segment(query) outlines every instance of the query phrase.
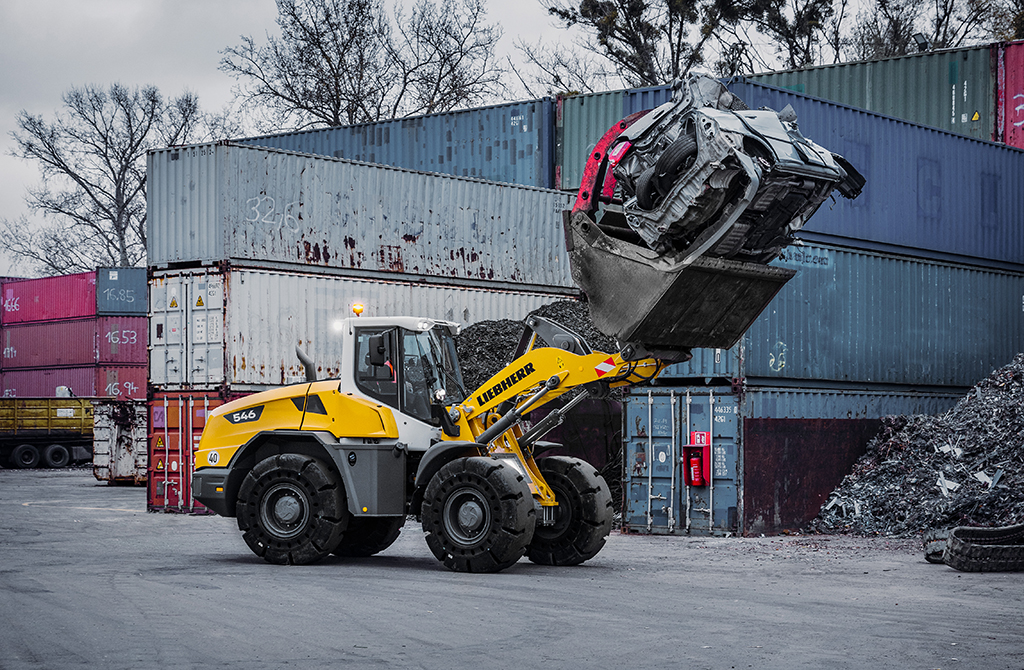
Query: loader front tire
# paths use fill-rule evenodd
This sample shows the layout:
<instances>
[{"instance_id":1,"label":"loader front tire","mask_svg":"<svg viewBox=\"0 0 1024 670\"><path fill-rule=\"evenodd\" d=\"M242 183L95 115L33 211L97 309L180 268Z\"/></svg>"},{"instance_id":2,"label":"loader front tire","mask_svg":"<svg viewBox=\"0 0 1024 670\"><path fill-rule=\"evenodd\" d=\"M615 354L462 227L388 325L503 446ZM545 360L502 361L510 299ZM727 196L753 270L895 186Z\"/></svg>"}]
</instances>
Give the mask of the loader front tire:
<instances>
[{"instance_id":1,"label":"loader front tire","mask_svg":"<svg viewBox=\"0 0 1024 670\"><path fill-rule=\"evenodd\" d=\"M322 558L338 547L349 518L342 486L336 475L320 460L297 454L282 454L264 459L247 474L240 488L237 505L237 521L245 542L255 554L274 564L309 564Z\"/></svg>"},{"instance_id":2,"label":"loader front tire","mask_svg":"<svg viewBox=\"0 0 1024 670\"><path fill-rule=\"evenodd\" d=\"M486 457L459 458L441 468L427 486L421 511L422 521L427 543L433 554L451 570L461 572L497 572L511 566L523 556L533 536L536 517L532 495L524 476L498 459Z\"/></svg>"},{"instance_id":3,"label":"loader front tire","mask_svg":"<svg viewBox=\"0 0 1024 670\"><path fill-rule=\"evenodd\" d=\"M398 517L355 517L351 519L339 545L333 550L333 554L344 557L367 557L372 556L386 549L396 541L405 522L405 516Z\"/></svg>"},{"instance_id":4,"label":"loader front tire","mask_svg":"<svg viewBox=\"0 0 1024 670\"><path fill-rule=\"evenodd\" d=\"M559 456L537 459L538 469L554 492L558 505L555 509L555 523L550 526L538 525L528 551L529 559L536 564L563 566L580 564L596 555L603 547L611 530L613 510L609 488L603 477L589 464L579 459Z\"/></svg>"}]
</instances>

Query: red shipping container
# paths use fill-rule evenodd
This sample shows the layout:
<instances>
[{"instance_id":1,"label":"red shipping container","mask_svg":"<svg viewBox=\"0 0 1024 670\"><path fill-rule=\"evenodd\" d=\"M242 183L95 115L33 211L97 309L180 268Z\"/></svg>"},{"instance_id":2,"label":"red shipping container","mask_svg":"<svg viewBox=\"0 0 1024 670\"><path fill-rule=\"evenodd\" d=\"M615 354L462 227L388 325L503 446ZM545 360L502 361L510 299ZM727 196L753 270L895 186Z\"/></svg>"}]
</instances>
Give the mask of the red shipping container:
<instances>
[{"instance_id":1,"label":"red shipping container","mask_svg":"<svg viewBox=\"0 0 1024 670\"><path fill-rule=\"evenodd\" d=\"M87 272L78 274L49 277L2 284L2 309L0 320L4 325L96 316L96 272Z\"/></svg>"},{"instance_id":2,"label":"red shipping container","mask_svg":"<svg viewBox=\"0 0 1024 670\"><path fill-rule=\"evenodd\" d=\"M194 469L194 452L198 445L209 412L227 401L217 391L160 391L149 402L149 465L147 489L147 510L153 511L202 514L210 511L192 498L191 480ZM241 397L246 394L231 394L230 399Z\"/></svg>"},{"instance_id":3,"label":"red shipping container","mask_svg":"<svg viewBox=\"0 0 1024 670\"><path fill-rule=\"evenodd\" d=\"M7 397L56 397L57 387L69 387L75 397L98 397L145 400L146 396L148 367L135 365L131 366L93 366L20 370L6 370L0 373L0 395Z\"/></svg>"},{"instance_id":4,"label":"red shipping container","mask_svg":"<svg viewBox=\"0 0 1024 670\"><path fill-rule=\"evenodd\" d=\"M109 316L99 318L10 325L0 330L0 343L3 349L1 369L50 368L103 364L147 364L147 317Z\"/></svg>"},{"instance_id":5,"label":"red shipping container","mask_svg":"<svg viewBox=\"0 0 1024 670\"><path fill-rule=\"evenodd\" d=\"M997 95L997 113L1001 118L997 119L997 131L1002 133L1001 139L1005 144L1024 149L1024 41L1011 42L994 46L997 51L997 76L998 80Z\"/></svg>"}]
</instances>

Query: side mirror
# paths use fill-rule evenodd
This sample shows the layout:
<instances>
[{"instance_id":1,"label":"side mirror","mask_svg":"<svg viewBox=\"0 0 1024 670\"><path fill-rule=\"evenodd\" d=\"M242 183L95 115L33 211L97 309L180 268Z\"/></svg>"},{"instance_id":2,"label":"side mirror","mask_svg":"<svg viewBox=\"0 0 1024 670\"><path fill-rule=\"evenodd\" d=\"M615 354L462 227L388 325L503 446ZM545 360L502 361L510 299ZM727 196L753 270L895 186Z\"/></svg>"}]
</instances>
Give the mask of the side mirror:
<instances>
[{"instance_id":1,"label":"side mirror","mask_svg":"<svg viewBox=\"0 0 1024 670\"><path fill-rule=\"evenodd\" d=\"M384 366L386 361L386 349L384 345L384 335L373 335L368 338L369 352L368 351L370 365L377 367Z\"/></svg>"}]
</instances>

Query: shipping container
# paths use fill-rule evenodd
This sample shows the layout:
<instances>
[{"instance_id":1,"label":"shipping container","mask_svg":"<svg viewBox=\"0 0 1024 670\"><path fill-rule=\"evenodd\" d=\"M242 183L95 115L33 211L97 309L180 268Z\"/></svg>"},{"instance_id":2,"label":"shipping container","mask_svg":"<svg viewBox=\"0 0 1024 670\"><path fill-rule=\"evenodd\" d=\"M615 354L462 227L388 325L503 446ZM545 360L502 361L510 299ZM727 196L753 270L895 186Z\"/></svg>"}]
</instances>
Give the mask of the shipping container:
<instances>
[{"instance_id":1,"label":"shipping container","mask_svg":"<svg viewBox=\"0 0 1024 670\"><path fill-rule=\"evenodd\" d=\"M465 326L484 320L519 319L541 306L565 297L554 293L517 292L391 281L375 281L332 275L233 269L225 273L216 271L156 272L151 280L150 381L161 388L214 388L226 383L233 388L255 389L302 380L304 373L294 351L300 345L316 362L319 376L337 375L341 365L341 340L335 324L352 314L351 304L362 303L365 316L413 315L449 320Z\"/></svg>"},{"instance_id":2,"label":"shipping container","mask_svg":"<svg viewBox=\"0 0 1024 670\"><path fill-rule=\"evenodd\" d=\"M145 399L147 371L146 365L102 365L94 366L15 370L6 370L0 373L0 397L55 397L68 388L74 397L91 398Z\"/></svg>"},{"instance_id":3,"label":"shipping container","mask_svg":"<svg viewBox=\"0 0 1024 670\"><path fill-rule=\"evenodd\" d=\"M811 241L822 241L933 258L1020 270L1024 263L1024 188L1024 154L1020 149L977 140L739 78L727 82L730 91L752 108L767 107L779 111L791 104L796 113L800 131L816 143L846 157L868 180L862 194L855 201L839 197L819 209L798 236ZM630 107L640 99L625 95L624 115L645 109Z\"/></svg>"},{"instance_id":4,"label":"shipping container","mask_svg":"<svg viewBox=\"0 0 1024 670\"><path fill-rule=\"evenodd\" d=\"M993 65L993 54L998 52L998 44L929 51L887 59L841 63L791 70L761 73L748 77L752 81L863 109L987 141L995 140L997 80Z\"/></svg>"},{"instance_id":5,"label":"shipping container","mask_svg":"<svg viewBox=\"0 0 1024 670\"><path fill-rule=\"evenodd\" d=\"M994 139L1015 147L1024 148L1024 41L993 45L996 63L997 93L996 108L997 112L996 127L998 135Z\"/></svg>"},{"instance_id":6,"label":"shipping container","mask_svg":"<svg viewBox=\"0 0 1024 670\"><path fill-rule=\"evenodd\" d=\"M93 426L93 407L88 400L73 398L0 398L0 464L4 467L30 468L41 465L49 467L60 467L90 458Z\"/></svg>"},{"instance_id":7,"label":"shipping container","mask_svg":"<svg viewBox=\"0 0 1024 670\"><path fill-rule=\"evenodd\" d=\"M147 509L151 511L204 514L210 511L195 500L192 493L192 475L194 471L194 454L210 411L228 401L244 395L236 394L226 397L219 392L182 391L157 391L148 402L149 421L148 448Z\"/></svg>"},{"instance_id":8,"label":"shipping container","mask_svg":"<svg viewBox=\"0 0 1024 670\"><path fill-rule=\"evenodd\" d=\"M119 267L117 268L99 268L96 272L96 315L137 315L144 316L148 313L147 296L147 268Z\"/></svg>"},{"instance_id":9,"label":"shipping container","mask_svg":"<svg viewBox=\"0 0 1024 670\"><path fill-rule=\"evenodd\" d=\"M768 379L968 387L1009 361L1024 348L1024 274L825 245L807 244L788 248L774 264L798 271L732 350L696 350L692 360L668 368L663 378Z\"/></svg>"},{"instance_id":10,"label":"shipping container","mask_svg":"<svg viewBox=\"0 0 1024 670\"><path fill-rule=\"evenodd\" d=\"M551 97L479 108L353 125L245 138L236 141L244 144L392 166L412 170L547 188L553 185L554 125L554 102Z\"/></svg>"},{"instance_id":11,"label":"shipping container","mask_svg":"<svg viewBox=\"0 0 1024 670\"><path fill-rule=\"evenodd\" d=\"M148 157L148 260L154 270L181 263L208 264L229 260L235 265L266 267L275 263L304 272L338 269L352 275L361 273L395 273L458 282L572 288L560 214L570 203L569 195L555 191L419 172L240 145L219 144L151 151Z\"/></svg>"},{"instance_id":12,"label":"shipping container","mask_svg":"<svg viewBox=\"0 0 1024 670\"><path fill-rule=\"evenodd\" d=\"M622 119L623 91L618 90L591 94L571 96L559 96L557 100L556 163L556 176L557 188L574 192L578 190L590 154L605 132Z\"/></svg>"},{"instance_id":13,"label":"shipping container","mask_svg":"<svg viewBox=\"0 0 1024 670\"><path fill-rule=\"evenodd\" d=\"M96 479L111 484L124 484L145 485L147 480L148 452L148 428L147 417L148 407L146 401L106 400L93 402L93 473Z\"/></svg>"},{"instance_id":14,"label":"shipping container","mask_svg":"<svg viewBox=\"0 0 1024 670\"><path fill-rule=\"evenodd\" d=\"M50 368L102 364L147 364L147 320L145 316L103 316L105 317L9 325L0 330L0 344L4 350L0 369Z\"/></svg>"},{"instance_id":15,"label":"shipping container","mask_svg":"<svg viewBox=\"0 0 1024 670\"><path fill-rule=\"evenodd\" d=\"M962 395L963 389L932 392L880 389L679 386L631 389L623 405L623 528L628 532L664 534L756 534L798 529L816 515L822 503L865 450L868 441L878 432L881 417L892 414L938 414L952 407Z\"/></svg>"},{"instance_id":16,"label":"shipping container","mask_svg":"<svg viewBox=\"0 0 1024 670\"><path fill-rule=\"evenodd\" d=\"M9 282L2 284L3 309L0 320L4 326L15 324L87 317L96 315L96 272L83 273Z\"/></svg>"}]
</instances>

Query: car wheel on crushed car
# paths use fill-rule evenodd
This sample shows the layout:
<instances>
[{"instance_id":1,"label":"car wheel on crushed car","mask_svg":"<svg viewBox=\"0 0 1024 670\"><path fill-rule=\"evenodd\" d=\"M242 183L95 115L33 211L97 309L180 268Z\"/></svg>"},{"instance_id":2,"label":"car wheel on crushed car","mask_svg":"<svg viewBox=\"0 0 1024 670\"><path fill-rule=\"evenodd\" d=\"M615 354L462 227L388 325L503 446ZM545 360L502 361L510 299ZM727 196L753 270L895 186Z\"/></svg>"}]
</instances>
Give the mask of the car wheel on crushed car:
<instances>
[{"instance_id":1,"label":"car wheel on crushed car","mask_svg":"<svg viewBox=\"0 0 1024 670\"><path fill-rule=\"evenodd\" d=\"M538 459L537 464L544 478L555 493L558 505L555 509L555 523L550 526L538 525L528 551L529 558L532 562L545 565L577 565L593 557L602 549L611 530L613 510L609 488L606 482L593 466L579 459L559 456Z\"/></svg>"},{"instance_id":2,"label":"car wheel on crushed car","mask_svg":"<svg viewBox=\"0 0 1024 670\"><path fill-rule=\"evenodd\" d=\"M433 554L451 570L462 572L497 572L514 564L525 552L534 534L536 516L533 499L525 478L514 469L494 458L472 457L458 459L446 465L430 480L425 493L421 513L427 543Z\"/></svg>"},{"instance_id":3,"label":"car wheel on crushed car","mask_svg":"<svg viewBox=\"0 0 1024 670\"><path fill-rule=\"evenodd\" d=\"M636 187L636 196L637 204L641 209L648 210L654 209L657 197L657 191L655 187L655 168L652 166L643 171L637 180Z\"/></svg>"},{"instance_id":4,"label":"car wheel on crushed car","mask_svg":"<svg viewBox=\"0 0 1024 670\"><path fill-rule=\"evenodd\" d=\"M331 552L337 556L350 557L368 557L376 554L386 549L396 541L405 522L405 516L398 517L352 517L339 545Z\"/></svg>"},{"instance_id":5,"label":"car wheel on crushed car","mask_svg":"<svg viewBox=\"0 0 1024 670\"><path fill-rule=\"evenodd\" d=\"M658 192L663 196L669 193L681 173L692 165L697 153L696 139L689 135L684 135L668 146L658 158L654 167L655 183Z\"/></svg>"},{"instance_id":6,"label":"car wheel on crushed car","mask_svg":"<svg viewBox=\"0 0 1024 670\"><path fill-rule=\"evenodd\" d=\"M349 518L342 486L336 475L320 460L297 454L282 454L262 460L246 476L239 491L237 507L237 522L246 543L255 554L274 564L308 564L320 559L338 547Z\"/></svg>"}]
</instances>

